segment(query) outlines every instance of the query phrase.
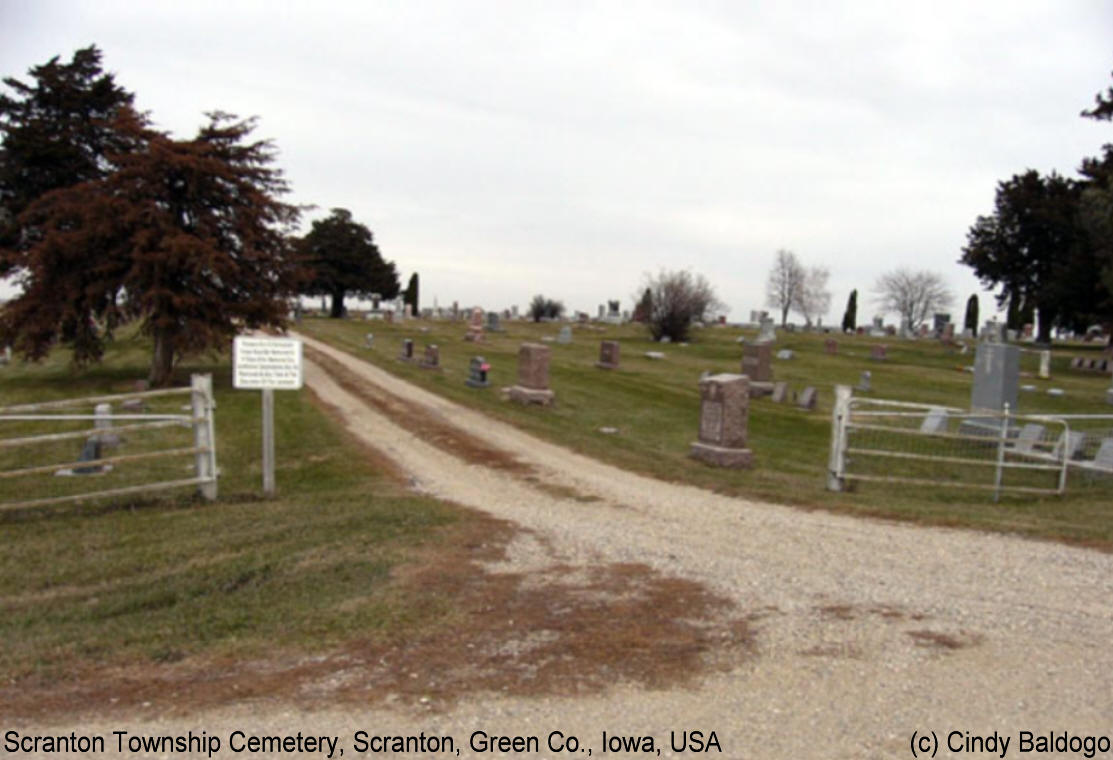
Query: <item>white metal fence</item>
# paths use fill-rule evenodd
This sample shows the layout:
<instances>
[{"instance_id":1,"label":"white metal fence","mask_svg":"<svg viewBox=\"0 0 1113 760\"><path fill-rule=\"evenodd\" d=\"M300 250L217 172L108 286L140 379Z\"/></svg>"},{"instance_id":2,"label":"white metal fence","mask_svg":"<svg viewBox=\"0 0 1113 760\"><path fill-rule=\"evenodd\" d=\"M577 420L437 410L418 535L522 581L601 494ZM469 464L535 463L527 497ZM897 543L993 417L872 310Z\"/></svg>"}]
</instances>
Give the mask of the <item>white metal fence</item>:
<instances>
[{"instance_id":1,"label":"white metal fence","mask_svg":"<svg viewBox=\"0 0 1113 760\"><path fill-rule=\"evenodd\" d=\"M66 502L77 502L195 485L205 499L217 498L217 473L213 399L211 375L193 375L191 386L0 407L0 510L21 509Z\"/></svg>"},{"instance_id":2,"label":"white metal fence","mask_svg":"<svg viewBox=\"0 0 1113 760\"><path fill-rule=\"evenodd\" d=\"M996 499L1001 493L1062 494L1067 490L1069 477L1076 473L1091 479L1113 474L1113 415L1016 415L1006 410L999 413L850 396L850 388L838 387L833 413L828 485L831 490L843 490L849 482L872 481L920 486L965 488L992 491Z\"/></svg>"}]
</instances>

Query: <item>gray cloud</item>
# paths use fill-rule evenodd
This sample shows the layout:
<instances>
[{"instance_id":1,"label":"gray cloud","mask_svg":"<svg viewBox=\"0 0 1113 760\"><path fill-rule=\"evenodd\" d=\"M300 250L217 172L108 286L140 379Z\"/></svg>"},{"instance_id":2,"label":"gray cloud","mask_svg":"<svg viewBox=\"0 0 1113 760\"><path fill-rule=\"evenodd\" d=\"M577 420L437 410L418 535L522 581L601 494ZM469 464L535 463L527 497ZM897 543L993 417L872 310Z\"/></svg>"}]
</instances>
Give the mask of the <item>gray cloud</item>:
<instances>
[{"instance_id":1,"label":"gray cloud","mask_svg":"<svg viewBox=\"0 0 1113 760\"><path fill-rule=\"evenodd\" d=\"M583 311L616 296L628 302L646 271L687 266L709 277L737 318L762 305L764 279L777 247L790 247L806 262L831 269L832 321L838 318L850 287L863 291L863 316L873 312L866 293L879 273L901 265L940 271L961 300L978 285L957 259L969 224L991 208L995 182L1030 167L1068 173L1110 139L1107 127L1076 116L1109 81L1111 12L1105 3L602 3L238 3L177 4L4 2L0 71L21 76L29 66L95 41L104 51L106 65L165 129L189 136L209 109L261 116L259 134L275 139L298 203L346 207L373 229L384 252L404 275L419 270L427 298L502 307L542 292Z\"/></svg>"}]
</instances>

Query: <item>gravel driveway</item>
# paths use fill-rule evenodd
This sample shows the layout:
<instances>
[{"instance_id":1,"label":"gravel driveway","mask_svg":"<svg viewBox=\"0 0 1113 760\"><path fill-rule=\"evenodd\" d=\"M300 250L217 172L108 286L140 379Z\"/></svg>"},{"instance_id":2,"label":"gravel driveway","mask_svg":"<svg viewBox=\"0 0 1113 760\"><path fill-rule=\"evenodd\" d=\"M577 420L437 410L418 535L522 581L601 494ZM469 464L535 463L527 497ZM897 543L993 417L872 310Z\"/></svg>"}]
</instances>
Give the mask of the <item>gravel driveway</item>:
<instances>
[{"instance_id":1,"label":"gravel driveway","mask_svg":"<svg viewBox=\"0 0 1113 760\"><path fill-rule=\"evenodd\" d=\"M533 477L467 462L421 440L343 389L313 362L306 362L306 385L341 412L354 434L367 439L412 476L415 489L514 521L528 530L509 555L519 567L640 561L664 574L700 582L754 615L755 654L729 672L706 675L694 686L645 692L620 684L600 695L571 698L467 698L446 713L404 709L294 713L248 706L216 715L128 722L127 730L138 733L205 732L223 738L223 756L246 757L226 750L232 731L258 735L336 735L346 758L360 755L356 734L450 736L461 758L493 753L471 749L472 732L537 738L539 750L495 752L495 756L543 758L574 756L637 757L644 754L605 751L604 737L650 735L659 757L696 756L695 746L709 743L712 756L735 758L905 758L937 741L938 756L1015 756L1047 746L1051 756L1084 756L1083 748L1113 737L1113 555L1051 543L963 530L932 528L827 514L731 498L626 472L547 443L436 396L315 340L304 338L307 347L339 361L379 392L402 399L530 465ZM552 732L579 739L579 753L548 749ZM78 730L109 732L114 726L95 724ZM427 748L408 757L438 756ZM671 749L687 738L687 752Z\"/></svg>"}]
</instances>

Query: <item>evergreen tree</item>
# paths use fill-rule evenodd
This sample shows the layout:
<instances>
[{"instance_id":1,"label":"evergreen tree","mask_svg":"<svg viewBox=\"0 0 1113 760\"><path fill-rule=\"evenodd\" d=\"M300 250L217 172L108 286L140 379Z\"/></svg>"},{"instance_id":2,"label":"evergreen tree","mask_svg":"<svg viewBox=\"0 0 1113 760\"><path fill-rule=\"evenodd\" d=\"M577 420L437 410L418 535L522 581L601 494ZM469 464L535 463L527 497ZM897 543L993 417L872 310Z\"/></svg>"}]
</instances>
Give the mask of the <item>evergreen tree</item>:
<instances>
[{"instance_id":1,"label":"evergreen tree","mask_svg":"<svg viewBox=\"0 0 1113 760\"><path fill-rule=\"evenodd\" d=\"M115 84L113 75L104 73L101 67L101 53L94 45L77 51L69 63L61 63L57 57L28 71L33 81L29 84L10 77L2 80L15 96L0 93L0 264L0 276L12 270L16 249L27 247L36 236L37 232L19 219L29 205L50 191L102 178L113 169L108 156L140 147L131 141L144 139L143 132L122 133L116 129L114 119L123 111L130 109L134 96Z\"/></svg>"},{"instance_id":2,"label":"evergreen tree","mask_svg":"<svg viewBox=\"0 0 1113 760\"><path fill-rule=\"evenodd\" d=\"M350 211L335 207L327 219L315 221L310 232L300 241L304 263L313 273L301 289L305 295L326 295L331 297L330 317L339 318L345 315L344 298L350 294L366 297L375 292L388 300L399 295L399 281L393 262L384 261L374 241L371 231L364 225L354 221Z\"/></svg>"},{"instance_id":3,"label":"evergreen tree","mask_svg":"<svg viewBox=\"0 0 1113 760\"><path fill-rule=\"evenodd\" d=\"M406 289L404 293L404 303L409 304L414 316L419 316L419 277L415 271L410 278Z\"/></svg>"},{"instance_id":4,"label":"evergreen tree","mask_svg":"<svg viewBox=\"0 0 1113 760\"><path fill-rule=\"evenodd\" d=\"M855 289L850 292L842 323L842 328L843 332L852 332L856 330L857 294L857 290Z\"/></svg>"},{"instance_id":5,"label":"evergreen tree","mask_svg":"<svg viewBox=\"0 0 1113 760\"><path fill-rule=\"evenodd\" d=\"M971 294L967 302L966 306L964 322L964 328L971 331L972 336L977 336L979 315L979 300L977 294Z\"/></svg>"},{"instance_id":6,"label":"evergreen tree","mask_svg":"<svg viewBox=\"0 0 1113 760\"><path fill-rule=\"evenodd\" d=\"M138 319L154 344L149 381L154 385L169 384L175 362L185 354L224 347L242 328L283 327L301 272L288 237L297 220L299 210L276 199L288 189L280 171L270 167L275 152L268 142L245 142L255 124L216 112L193 140L179 141L149 129L140 117L127 109L118 115L110 128L127 142L144 148L107 156L112 172L47 194L30 204L16 223L38 231L34 239L13 257L24 291L0 312L0 341L9 341L29 359L43 358L58 339L73 341L77 363L98 359L115 326Z\"/></svg>"}]
</instances>

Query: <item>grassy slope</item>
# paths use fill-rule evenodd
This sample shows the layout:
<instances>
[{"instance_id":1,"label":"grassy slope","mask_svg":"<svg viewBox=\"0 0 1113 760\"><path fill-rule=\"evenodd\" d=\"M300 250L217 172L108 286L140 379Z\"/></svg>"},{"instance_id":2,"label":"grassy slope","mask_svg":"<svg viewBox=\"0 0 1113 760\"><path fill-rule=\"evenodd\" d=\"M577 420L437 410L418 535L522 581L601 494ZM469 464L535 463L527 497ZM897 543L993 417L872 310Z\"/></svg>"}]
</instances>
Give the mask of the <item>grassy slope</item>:
<instances>
[{"instance_id":1,"label":"grassy slope","mask_svg":"<svg viewBox=\"0 0 1113 760\"><path fill-rule=\"evenodd\" d=\"M451 507L410 494L310 402L308 391L276 393L279 498L261 500L259 393L232 390L227 362L211 360L187 364L178 375L185 382L190 371L213 372L216 389L221 499L207 504L184 492L108 504L48 508L0 514L0 670L0 681L31 676L48 680L81 666L283 652L317 651L354 636L371 639L400 637L416 627L433 628L452 618L440 598L398 591L391 572L423 546L436 545L471 517ZM142 339L127 336L115 345L103 365L73 374L61 352L40 366L13 365L0 371L0 399L3 404L117 392L144 376L149 347ZM32 479L19 495L33 498L37 480Z\"/></svg>"},{"instance_id":2,"label":"grassy slope","mask_svg":"<svg viewBox=\"0 0 1113 760\"><path fill-rule=\"evenodd\" d=\"M864 337L839 337L839 354L831 357L823 351L823 335L782 333L775 348L795 350L795 360L774 360L775 377L798 391L808 384L819 388L819 408L811 413L763 399L752 402L749 442L758 464L750 471L721 470L700 465L687 456L697 432L699 404L697 382L701 372L739 372L741 352L737 337L753 338L755 332L724 327L698 330L690 346L652 344L639 326L577 328L570 345L552 344L551 385L558 399L553 409L527 408L503 401L496 388L515 383L518 345L557 334L557 326L511 322L481 345L464 342L464 323L414 321L396 325L378 321L305 319L300 329L429 389L589 455L657 477L790 504L941 524L964 525L1062 539L1107 547L1113 546L1113 522L1108 518L1105 487L1074 487L1066 498L1006 498L996 505L984 494L956 489L863 485L853 494L837 494L824 490L834 384L856 384L863 369L872 371L873 397L968 407L972 375L962 370L974 356L946 352L936 341L890 341L887 362L869 361L870 346L879 341ZM1081 348L1055 351L1052 382L1026 378L1021 382L1037 384L1040 392L1021 396L1021 412L1113 413L1103 400L1108 378L1068 372L1069 357L1086 351ZM439 344L444 372L432 373L396 360L405 337L414 338L417 357L427 343ZM492 389L474 390L464 385L469 357L479 353L492 363ZM595 368L601 339L618 339L622 347L621 370L609 372ZM643 356L647 350L665 351L667 359L656 362ZM1053 385L1068 392L1056 399L1042 391ZM1036 360L1027 354L1021 368L1035 373ZM619 427L618 435L601 435L599 427ZM374 333L374 348L366 348L364 335Z\"/></svg>"}]
</instances>

